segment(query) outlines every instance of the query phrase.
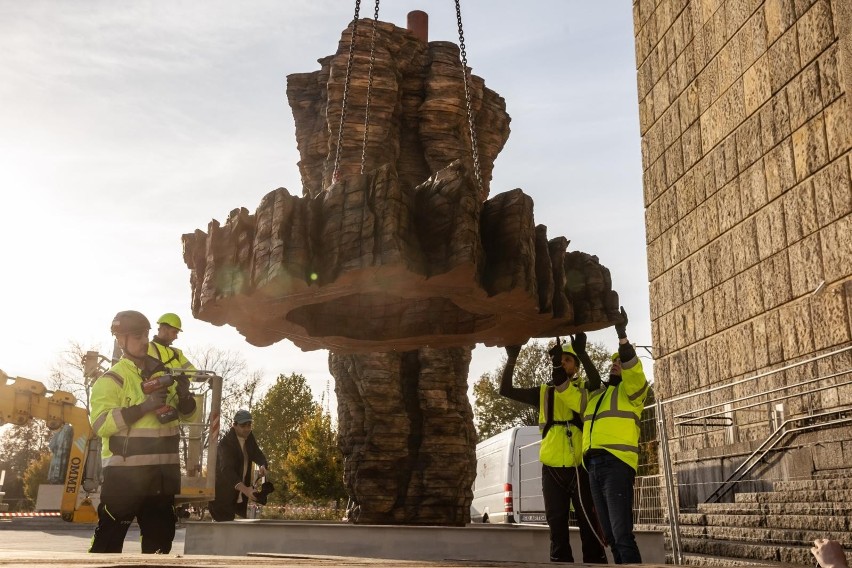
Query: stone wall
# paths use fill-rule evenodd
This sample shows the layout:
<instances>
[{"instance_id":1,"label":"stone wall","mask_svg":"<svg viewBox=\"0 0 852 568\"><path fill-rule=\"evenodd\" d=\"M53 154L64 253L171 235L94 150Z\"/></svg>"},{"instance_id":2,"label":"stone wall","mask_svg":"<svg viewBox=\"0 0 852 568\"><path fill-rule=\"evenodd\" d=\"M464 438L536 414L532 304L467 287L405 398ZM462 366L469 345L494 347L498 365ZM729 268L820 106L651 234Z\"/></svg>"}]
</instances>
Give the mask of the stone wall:
<instances>
[{"instance_id":1,"label":"stone wall","mask_svg":"<svg viewBox=\"0 0 852 568\"><path fill-rule=\"evenodd\" d=\"M655 352L655 391L663 399L737 381L849 346L852 315L852 104L852 0L641 0L633 2L653 341ZM766 380L747 382L673 405L668 416L832 374L837 388L783 401L786 418L852 404L849 352L808 365L767 375ZM669 426L681 460L701 460L711 447L736 445L757 446L773 428L769 403L733 413L734 427L687 431ZM836 456L849 455L851 433L842 427L829 434Z\"/></svg>"}]
</instances>

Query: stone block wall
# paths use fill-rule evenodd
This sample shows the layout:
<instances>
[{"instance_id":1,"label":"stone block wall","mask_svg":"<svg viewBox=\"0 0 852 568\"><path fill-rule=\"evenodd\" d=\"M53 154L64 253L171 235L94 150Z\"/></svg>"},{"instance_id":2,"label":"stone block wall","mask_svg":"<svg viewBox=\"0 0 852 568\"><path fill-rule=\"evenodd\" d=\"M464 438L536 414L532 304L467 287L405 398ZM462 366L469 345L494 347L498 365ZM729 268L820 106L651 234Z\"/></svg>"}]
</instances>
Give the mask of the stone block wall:
<instances>
[{"instance_id":1,"label":"stone block wall","mask_svg":"<svg viewBox=\"0 0 852 568\"><path fill-rule=\"evenodd\" d=\"M851 345L852 311L852 43L852 0L633 0L653 344L655 351L655 390L661 399L727 384ZM722 389L672 406L669 416L770 388L800 382L827 369L852 370L849 352L790 372L770 373L764 381ZM700 447L728 443L761 442L771 429L769 405L735 413L735 440L695 428L692 435L677 428L672 432L684 454L701 455ZM846 385L816 395L785 400L785 417L852 404L852 391ZM852 378L849 374L831 379L839 384Z\"/></svg>"}]
</instances>

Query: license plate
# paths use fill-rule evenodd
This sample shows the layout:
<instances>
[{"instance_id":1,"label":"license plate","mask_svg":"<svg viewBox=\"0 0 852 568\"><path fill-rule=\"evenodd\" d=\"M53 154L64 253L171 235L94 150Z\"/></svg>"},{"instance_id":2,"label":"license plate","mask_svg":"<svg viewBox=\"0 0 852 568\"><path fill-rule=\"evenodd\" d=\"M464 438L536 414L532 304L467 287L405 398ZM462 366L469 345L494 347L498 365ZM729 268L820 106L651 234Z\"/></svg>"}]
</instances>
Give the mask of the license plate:
<instances>
[{"instance_id":1,"label":"license plate","mask_svg":"<svg viewBox=\"0 0 852 568\"><path fill-rule=\"evenodd\" d=\"M545 513L541 512L542 513L520 513L519 518L521 523L546 523L546 518Z\"/></svg>"}]
</instances>

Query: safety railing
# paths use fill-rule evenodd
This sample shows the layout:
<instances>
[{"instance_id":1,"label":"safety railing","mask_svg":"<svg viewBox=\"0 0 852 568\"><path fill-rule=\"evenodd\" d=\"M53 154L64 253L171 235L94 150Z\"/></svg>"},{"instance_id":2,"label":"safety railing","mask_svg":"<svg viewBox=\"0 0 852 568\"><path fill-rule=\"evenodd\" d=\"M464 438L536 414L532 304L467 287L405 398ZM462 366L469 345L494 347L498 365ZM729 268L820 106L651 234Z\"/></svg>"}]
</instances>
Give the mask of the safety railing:
<instances>
[{"instance_id":1,"label":"safety railing","mask_svg":"<svg viewBox=\"0 0 852 568\"><path fill-rule=\"evenodd\" d=\"M671 397L656 404L661 477L660 499L665 499L675 563L681 563L679 513L696 511L699 503L720 501L740 491L771 490L773 482L793 480L786 471L773 470L789 450L817 446L828 441L840 441L852 437L852 431L845 427L852 424L852 408L849 404L852 393L852 346L847 346L739 379Z\"/></svg>"}]
</instances>

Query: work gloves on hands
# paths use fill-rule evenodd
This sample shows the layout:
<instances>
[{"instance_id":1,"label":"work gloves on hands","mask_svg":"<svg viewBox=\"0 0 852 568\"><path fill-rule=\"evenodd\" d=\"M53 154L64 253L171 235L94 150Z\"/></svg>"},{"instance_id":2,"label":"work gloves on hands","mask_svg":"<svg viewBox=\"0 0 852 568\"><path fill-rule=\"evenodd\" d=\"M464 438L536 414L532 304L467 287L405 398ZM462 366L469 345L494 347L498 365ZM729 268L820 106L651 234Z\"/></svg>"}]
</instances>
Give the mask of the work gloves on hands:
<instances>
[{"instance_id":1,"label":"work gloves on hands","mask_svg":"<svg viewBox=\"0 0 852 568\"><path fill-rule=\"evenodd\" d=\"M139 405L143 413L148 413L156 410L165 405L168 392L166 388L162 388L148 395L144 401Z\"/></svg>"},{"instance_id":2,"label":"work gloves on hands","mask_svg":"<svg viewBox=\"0 0 852 568\"><path fill-rule=\"evenodd\" d=\"M621 322L616 324L615 327L616 332L619 339L627 339L626 329L628 321L628 317L626 312L622 305L620 310L620 314L622 319Z\"/></svg>"},{"instance_id":3,"label":"work gloves on hands","mask_svg":"<svg viewBox=\"0 0 852 568\"><path fill-rule=\"evenodd\" d=\"M562 353L563 353L560 339L558 337L556 343L548 352L552 365L551 377L553 385L557 386L562 384L569 379L566 371L562 366Z\"/></svg>"},{"instance_id":4,"label":"work gloves on hands","mask_svg":"<svg viewBox=\"0 0 852 568\"><path fill-rule=\"evenodd\" d=\"M587 341L587 337L584 332L580 332L575 335L571 337L571 345L576 353L584 352L586 347Z\"/></svg>"},{"instance_id":5,"label":"work gloves on hands","mask_svg":"<svg viewBox=\"0 0 852 568\"><path fill-rule=\"evenodd\" d=\"M189 378L185 375L178 375L176 378L177 383L176 387L176 391L180 399L185 399L191 396L190 389L190 382Z\"/></svg>"}]
</instances>

